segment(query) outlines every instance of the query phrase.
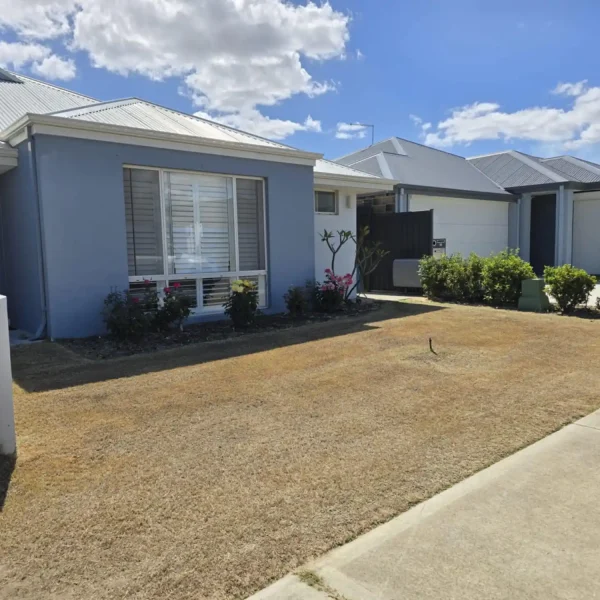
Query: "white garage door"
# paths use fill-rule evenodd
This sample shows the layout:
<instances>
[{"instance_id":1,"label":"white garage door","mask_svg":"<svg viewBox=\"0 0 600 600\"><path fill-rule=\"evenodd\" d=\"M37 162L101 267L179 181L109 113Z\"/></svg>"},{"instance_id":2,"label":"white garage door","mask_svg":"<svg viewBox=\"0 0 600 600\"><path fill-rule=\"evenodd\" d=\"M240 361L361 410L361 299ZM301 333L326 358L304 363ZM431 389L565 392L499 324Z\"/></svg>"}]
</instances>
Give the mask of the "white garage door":
<instances>
[{"instance_id":1,"label":"white garage door","mask_svg":"<svg viewBox=\"0 0 600 600\"><path fill-rule=\"evenodd\" d=\"M411 194L409 201L409 211L434 210L434 238L447 238L447 254L461 253L465 257L472 252L482 256L488 256L506 249L508 245L508 214L509 202L439 197Z\"/></svg>"},{"instance_id":2,"label":"white garage door","mask_svg":"<svg viewBox=\"0 0 600 600\"><path fill-rule=\"evenodd\" d=\"M573 234L573 264L593 274L600 274L600 193L575 194L574 199Z\"/></svg>"}]
</instances>

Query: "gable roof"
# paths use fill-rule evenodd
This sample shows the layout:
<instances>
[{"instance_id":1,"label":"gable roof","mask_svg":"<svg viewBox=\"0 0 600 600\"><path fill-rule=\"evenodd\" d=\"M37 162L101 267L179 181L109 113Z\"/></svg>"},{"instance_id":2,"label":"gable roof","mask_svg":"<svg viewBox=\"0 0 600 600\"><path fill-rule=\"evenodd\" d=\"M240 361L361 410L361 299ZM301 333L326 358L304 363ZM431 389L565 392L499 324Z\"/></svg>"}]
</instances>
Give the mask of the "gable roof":
<instances>
[{"instance_id":1,"label":"gable roof","mask_svg":"<svg viewBox=\"0 0 600 600\"><path fill-rule=\"evenodd\" d=\"M549 158L540 158L513 150L482 156L469 158L469 162L499 184L508 189L551 184L563 184L572 182L581 183L589 183L600 182L600 166L569 156L564 156Z\"/></svg>"},{"instance_id":2,"label":"gable roof","mask_svg":"<svg viewBox=\"0 0 600 600\"><path fill-rule=\"evenodd\" d=\"M95 102L95 99L38 80L5 70L1 68L0 73L0 132L28 113L44 114L55 111L72 108Z\"/></svg>"},{"instance_id":3,"label":"gable roof","mask_svg":"<svg viewBox=\"0 0 600 600\"><path fill-rule=\"evenodd\" d=\"M460 193L489 195L509 198L511 195L462 157L401 138L393 137L338 159L334 162L365 171L381 177L395 180L405 187L424 188Z\"/></svg>"}]
</instances>

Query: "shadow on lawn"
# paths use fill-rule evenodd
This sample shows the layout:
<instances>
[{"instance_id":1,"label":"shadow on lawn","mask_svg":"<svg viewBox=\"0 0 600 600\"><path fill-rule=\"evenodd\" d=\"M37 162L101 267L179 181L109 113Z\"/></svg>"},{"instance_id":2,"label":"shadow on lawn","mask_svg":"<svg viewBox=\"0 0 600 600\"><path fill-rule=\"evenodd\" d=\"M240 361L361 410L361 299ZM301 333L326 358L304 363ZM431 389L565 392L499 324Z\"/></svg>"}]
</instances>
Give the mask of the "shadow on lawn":
<instances>
[{"instance_id":1,"label":"shadow on lawn","mask_svg":"<svg viewBox=\"0 0 600 600\"><path fill-rule=\"evenodd\" d=\"M16 457L12 456L0 455L0 513L3 510L11 479L16 463Z\"/></svg>"},{"instance_id":2,"label":"shadow on lawn","mask_svg":"<svg viewBox=\"0 0 600 600\"><path fill-rule=\"evenodd\" d=\"M301 326L288 329L254 333L232 339L194 344L187 346L107 360L89 360L78 355L57 343L40 343L13 349L12 355L13 377L19 386L28 392L42 392L177 368L236 357L293 345L366 331L373 329L373 324L384 320L414 316L445 309L444 307L425 304L390 302L383 302L381 309L361 315Z\"/></svg>"}]
</instances>

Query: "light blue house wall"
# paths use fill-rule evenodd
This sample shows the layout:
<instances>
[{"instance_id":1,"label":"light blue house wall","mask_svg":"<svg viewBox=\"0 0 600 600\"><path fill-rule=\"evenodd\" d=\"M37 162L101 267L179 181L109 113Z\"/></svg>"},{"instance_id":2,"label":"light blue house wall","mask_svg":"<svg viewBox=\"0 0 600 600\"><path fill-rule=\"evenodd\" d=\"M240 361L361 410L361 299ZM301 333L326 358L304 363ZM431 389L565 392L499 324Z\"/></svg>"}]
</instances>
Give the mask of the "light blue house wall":
<instances>
[{"instance_id":1,"label":"light blue house wall","mask_svg":"<svg viewBox=\"0 0 600 600\"><path fill-rule=\"evenodd\" d=\"M29 142L25 141L18 146L18 167L0 175L0 222L3 264L0 293L7 296L8 311L11 325L21 328L33 333L37 332L43 319L43 283L40 256L40 233L38 227L33 156Z\"/></svg>"},{"instance_id":2,"label":"light blue house wall","mask_svg":"<svg viewBox=\"0 0 600 600\"><path fill-rule=\"evenodd\" d=\"M101 313L103 300L112 288L125 289L128 285L126 231L122 169L124 164L263 177L267 183L267 213L268 269L270 312L284 311L283 295L290 285L300 285L314 276L313 167L239 158L233 158L112 143L39 135L35 141L42 216L46 268L49 321L47 334L56 338L94 335L103 332ZM27 231L21 245L32 245L32 231ZM26 319L30 330L37 324L36 317ZM12 239L10 247L17 247Z\"/></svg>"}]
</instances>

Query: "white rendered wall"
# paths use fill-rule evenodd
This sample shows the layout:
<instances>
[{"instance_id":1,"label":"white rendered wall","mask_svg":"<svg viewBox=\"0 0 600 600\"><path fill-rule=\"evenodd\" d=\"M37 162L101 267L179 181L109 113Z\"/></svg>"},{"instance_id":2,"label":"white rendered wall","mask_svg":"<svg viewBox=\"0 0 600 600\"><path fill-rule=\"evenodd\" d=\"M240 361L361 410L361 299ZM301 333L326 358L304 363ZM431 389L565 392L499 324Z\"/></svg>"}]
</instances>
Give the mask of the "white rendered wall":
<instances>
[{"instance_id":1,"label":"white rendered wall","mask_svg":"<svg viewBox=\"0 0 600 600\"><path fill-rule=\"evenodd\" d=\"M9 333L8 324L6 300L6 296L0 296L0 453L11 455L16 452L16 444L12 387L12 377L10 355Z\"/></svg>"},{"instance_id":2,"label":"white rendered wall","mask_svg":"<svg viewBox=\"0 0 600 600\"><path fill-rule=\"evenodd\" d=\"M447 254L460 253L465 256L473 252L481 256L488 256L492 253L497 253L507 248L509 244L508 232L509 218L509 202L441 197L411 194L409 200L409 211L414 212L434 209L434 229L433 238L447 238Z\"/></svg>"},{"instance_id":3,"label":"white rendered wall","mask_svg":"<svg viewBox=\"0 0 600 600\"><path fill-rule=\"evenodd\" d=\"M356 233L356 194L347 193L340 189L338 193L338 215L315 214L315 279L321 283L324 279L324 270L331 267L331 253L326 244L321 241L321 235L325 229L334 233L334 243L337 239L337 230L349 230ZM354 267L356 246L350 240L337 255L335 269L337 275L343 275L347 273L351 273ZM351 198L347 206L347 197Z\"/></svg>"}]
</instances>

